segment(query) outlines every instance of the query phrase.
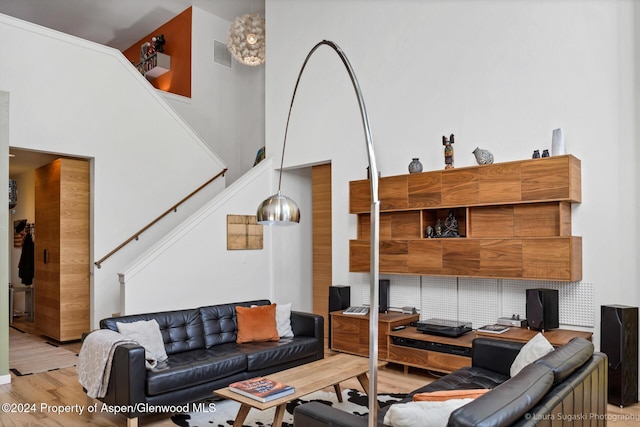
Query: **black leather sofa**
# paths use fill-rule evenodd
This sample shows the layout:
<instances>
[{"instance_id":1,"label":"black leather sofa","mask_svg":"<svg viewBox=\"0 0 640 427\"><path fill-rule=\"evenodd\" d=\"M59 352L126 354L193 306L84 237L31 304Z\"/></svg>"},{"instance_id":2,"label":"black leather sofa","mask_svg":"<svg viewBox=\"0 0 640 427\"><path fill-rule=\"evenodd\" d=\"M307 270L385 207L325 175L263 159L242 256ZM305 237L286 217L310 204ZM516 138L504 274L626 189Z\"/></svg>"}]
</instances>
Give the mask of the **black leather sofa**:
<instances>
[{"instance_id":1,"label":"black leather sofa","mask_svg":"<svg viewBox=\"0 0 640 427\"><path fill-rule=\"evenodd\" d=\"M100 327L118 331L116 322L131 322L155 319L160 327L168 360L150 371L145 368L145 349L138 345L124 344L117 347L114 354L107 394L100 400L108 405L113 405L128 418L128 425L137 425L137 417L148 414L147 408L162 405L182 405L213 396L212 392L233 382L272 373L324 358L324 319L320 315L291 311L291 325L295 337L272 342L236 343L237 331L236 306L269 305L269 300L252 301L208 306L191 309L114 317L101 320Z\"/></svg>"},{"instance_id":2,"label":"black leather sofa","mask_svg":"<svg viewBox=\"0 0 640 427\"><path fill-rule=\"evenodd\" d=\"M514 378L509 378L510 367L523 344L490 338L477 338L473 341L472 366L460 369L410 393L401 403L412 401L414 394L442 390L491 388L489 392L452 412L448 421L448 427L477 426L491 427L500 426L605 426L607 421L607 395L608 367L607 358L604 353L595 352L591 342L581 338L576 338L524 368ZM350 427L367 426L367 417L356 416L316 402L310 402L294 409L294 426L305 427L329 426L334 427ZM378 411L378 425L382 427L385 414L389 406Z\"/></svg>"}]
</instances>

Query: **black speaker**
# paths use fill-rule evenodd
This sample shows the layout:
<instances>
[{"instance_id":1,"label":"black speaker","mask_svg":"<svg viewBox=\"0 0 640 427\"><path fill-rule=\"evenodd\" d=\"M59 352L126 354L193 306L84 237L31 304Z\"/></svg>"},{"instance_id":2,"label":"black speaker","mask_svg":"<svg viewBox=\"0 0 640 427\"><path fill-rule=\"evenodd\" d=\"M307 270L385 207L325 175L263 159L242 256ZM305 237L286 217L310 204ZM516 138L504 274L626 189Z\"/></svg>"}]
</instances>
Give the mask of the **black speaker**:
<instances>
[{"instance_id":1,"label":"black speaker","mask_svg":"<svg viewBox=\"0 0 640 427\"><path fill-rule=\"evenodd\" d=\"M526 318L530 329L539 330L547 330L559 327L559 316L558 309L559 305L558 298L558 290L550 289L526 289Z\"/></svg>"},{"instance_id":2,"label":"black speaker","mask_svg":"<svg viewBox=\"0 0 640 427\"><path fill-rule=\"evenodd\" d=\"M638 403L638 308L619 305L601 306L601 352L606 353L608 357L608 403L622 407Z\"/></svg>"},{"instance_id":3,"label":"black speaker","mask_svg":"<svg viewBox=\"0 0 640 427\"><path fill-rule=\"evenodd\" d=\"M335 311L344 310L350 306L350 286L335 285L337 286L329 286L329 297L328 301L329 307L329 313ZM329 314L328 331L328 339L329 347L332 348L331 332L332 328L331 321L331 317Z\"/></svg>"},{"instance_id":4,"label":"black speaker","mask_svg":"<svg viewBox=\"0 0 640 427\"><path fill-rule=\"evenodd\" d=\"M379 313L386 313L389 308L390 286L390 280L386 279L379 279Z\"/></svg>"}]
</instances>

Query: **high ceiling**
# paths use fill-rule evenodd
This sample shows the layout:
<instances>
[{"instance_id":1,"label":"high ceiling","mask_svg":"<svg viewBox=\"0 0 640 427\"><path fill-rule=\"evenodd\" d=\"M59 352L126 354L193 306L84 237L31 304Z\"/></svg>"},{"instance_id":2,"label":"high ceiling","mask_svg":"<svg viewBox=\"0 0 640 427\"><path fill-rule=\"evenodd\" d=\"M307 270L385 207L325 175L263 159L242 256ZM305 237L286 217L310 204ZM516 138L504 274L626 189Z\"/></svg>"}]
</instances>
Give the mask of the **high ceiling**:
<instances>
[{"instance_id":1,"label":"high ceiling","mask_svg":"<svg viewBox=\"0 0 640 427\"><path fill-rule=\"evenodd\" d=\"M0 13L31 22L121 50L126 49L192 5L207 11L227 20L231 21L236 17L246 13L255 13L264 14L264 0L0 0Z\"/></svg>"},{"instance_id":2,"label":"high ceiling","mask_svg":"<svg viewBox=\"0 0 640 427\"><path fill-rule=\"evenodd\" d=\"M255 13L264 14L265 5L264 0L0 0L0 13L14 17L121 50L125 50L142 38L173 18L192 5L230 21L245 13ZM20 174L27 170L36 168L58 157L51 154L12 149L11 152L16 155L10 159L10 175Z\"/></svg>"}]
</instances>

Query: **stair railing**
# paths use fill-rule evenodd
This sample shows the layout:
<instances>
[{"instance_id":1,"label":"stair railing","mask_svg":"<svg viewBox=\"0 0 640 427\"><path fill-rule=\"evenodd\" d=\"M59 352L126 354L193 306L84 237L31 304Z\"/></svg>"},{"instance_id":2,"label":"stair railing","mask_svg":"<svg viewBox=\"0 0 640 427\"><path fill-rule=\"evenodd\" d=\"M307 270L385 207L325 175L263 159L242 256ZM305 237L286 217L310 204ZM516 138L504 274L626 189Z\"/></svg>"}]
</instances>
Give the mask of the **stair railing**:
<instances>
[{"instance_id":1,"label":"stair railing","mask_svg":"<svg viewBox=\"0 0 640 427\"><path fill-rule=\"evenodd\" d=\"M103 257L94 263L100 269L102 263L134 240L138 240L140 235L166 216L172 212L177 212L177 208L208 185L226 173L227 167L193 191L144 227L134 234Z\"/></svg>"}]
</instances>

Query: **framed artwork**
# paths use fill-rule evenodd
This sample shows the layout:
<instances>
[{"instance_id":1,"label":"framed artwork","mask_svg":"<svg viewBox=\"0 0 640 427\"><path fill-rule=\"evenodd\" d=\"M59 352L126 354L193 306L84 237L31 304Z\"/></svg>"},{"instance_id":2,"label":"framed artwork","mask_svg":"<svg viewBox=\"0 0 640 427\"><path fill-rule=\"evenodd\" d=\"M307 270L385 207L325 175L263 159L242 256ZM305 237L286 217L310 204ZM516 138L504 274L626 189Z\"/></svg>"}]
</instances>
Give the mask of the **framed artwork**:
<instances>
[{"instance_id":1,"label":"framed artwork","mask_svg":"<svg viewBox=\"0 0 640 427\"><path fill-rule=\"evenodd\" d=\"M255 215L235 215L229 214L227 217L227 250L250 250L263 249L263 226L257 223L257 219Z\"/></svg>"}]
</instances>

